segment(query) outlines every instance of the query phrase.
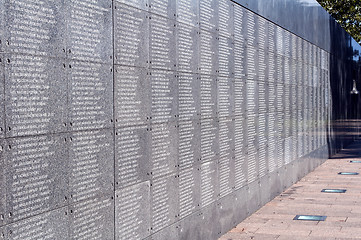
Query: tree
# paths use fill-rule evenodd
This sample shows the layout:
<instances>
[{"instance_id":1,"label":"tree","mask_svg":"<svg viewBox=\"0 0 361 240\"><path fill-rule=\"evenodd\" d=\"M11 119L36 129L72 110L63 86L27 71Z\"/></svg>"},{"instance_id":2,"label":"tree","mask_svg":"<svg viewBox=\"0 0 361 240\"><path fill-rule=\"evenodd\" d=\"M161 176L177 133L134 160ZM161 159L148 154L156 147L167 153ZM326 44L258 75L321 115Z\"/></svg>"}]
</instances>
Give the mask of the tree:
<instances>
[{"instance_id":1,"label":"tree","mask_svg":"<svg viewBox=\"0 0 361 240\"><path fill-rule=\"evenodd\" d=\"M321 6L327 10L333 18L335 18L338 23L361 45L361 0L317 0Z\"/></svg>"}]
</instances>

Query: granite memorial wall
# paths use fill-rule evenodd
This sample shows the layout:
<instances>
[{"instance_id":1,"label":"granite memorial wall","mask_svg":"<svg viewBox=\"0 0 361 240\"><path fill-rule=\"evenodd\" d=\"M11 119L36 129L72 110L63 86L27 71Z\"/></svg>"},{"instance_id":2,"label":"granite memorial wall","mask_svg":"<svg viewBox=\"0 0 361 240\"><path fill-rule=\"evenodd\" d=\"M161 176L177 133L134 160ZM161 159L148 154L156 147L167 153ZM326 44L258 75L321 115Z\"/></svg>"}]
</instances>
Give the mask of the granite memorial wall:
<instances>
[{"instance_id":1,"label":"granite memorial wall","mask_svg":"<svg viewBox=\"0 0 361 240\"><path fill-rule=\"evenodd\" d=\"M0 240L79 239L85 240L140 239L155 240L168 239L216 239L314 168L328 158L327 131L331 108L330 85L330 52L230 0L38 0L0 0L0 139Z\"/></svg>"}]
</instances>

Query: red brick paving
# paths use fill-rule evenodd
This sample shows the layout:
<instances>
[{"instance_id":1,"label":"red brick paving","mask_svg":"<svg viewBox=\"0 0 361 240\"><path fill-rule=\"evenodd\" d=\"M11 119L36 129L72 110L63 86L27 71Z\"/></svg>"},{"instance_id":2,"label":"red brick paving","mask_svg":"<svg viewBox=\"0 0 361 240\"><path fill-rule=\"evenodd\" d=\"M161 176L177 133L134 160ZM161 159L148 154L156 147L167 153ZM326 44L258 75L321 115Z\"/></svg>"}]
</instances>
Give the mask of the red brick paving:
<instances>
[{"instance_id":1,"label":"red brick paving","mask_svg":"<svg viewBox=\"0 0 361 240\"><path fill-rule=\"evenodd\" d=\"M271 239L284 240L313 239L311 240L332 239L361 239L361 167L361 163L350 163L350 160L361 160L361 143L359 142L352 145L333 158L328 160L314 171L306 176L283 193L267 204L219 239L220 240L230 240L257 239L264 240ZM293 220L294 216L299 214L312 215L324 215L328 217L324 222L302 221L297 221ZM347 193L320 193L323 188L347 189ZM336 174L341 171L346 172L359 172L360 175L354 176L346 176Z\"/></svg>"}]
</instances>

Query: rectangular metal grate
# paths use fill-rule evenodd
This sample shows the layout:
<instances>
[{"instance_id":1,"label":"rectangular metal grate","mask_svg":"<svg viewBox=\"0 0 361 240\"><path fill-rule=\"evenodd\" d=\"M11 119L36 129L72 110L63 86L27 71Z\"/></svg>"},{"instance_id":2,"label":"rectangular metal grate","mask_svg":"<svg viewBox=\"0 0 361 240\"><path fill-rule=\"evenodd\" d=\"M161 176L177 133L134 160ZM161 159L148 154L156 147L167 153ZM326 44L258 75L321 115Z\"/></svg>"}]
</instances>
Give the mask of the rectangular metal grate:
<instances>
[{"instance_id":1,"label":"rectangular metal grate","mask_svg":"<svg viewBox=\"0 0 361 240\"><path fill-rule=\"evenodd\" d=\"M312 221L326 221L324 220L328 217L326 216L310 215L296 215L293 220L297 220Z\"/></svg>"},{"instance_id":2,"label":"rectangular metal grate","mask_svg":"<svg viewBox=\"0 0 361 240\"><path fill-rule=\"evenodd\" d=\"M359 173L355 172L340 172L337 174L342 175L359 175Z\"/></svg>"},{"instance_id":3,"label":"rectangular metal grate","mask_svg":"<svg viewBox=\"0 0 361 240\"><path fill-rule=\"evenodd\" d=\"M322 189L321 193L322 192L327 193L345 193L346 191L346 189Z\"/></svg>"}]
</instances>

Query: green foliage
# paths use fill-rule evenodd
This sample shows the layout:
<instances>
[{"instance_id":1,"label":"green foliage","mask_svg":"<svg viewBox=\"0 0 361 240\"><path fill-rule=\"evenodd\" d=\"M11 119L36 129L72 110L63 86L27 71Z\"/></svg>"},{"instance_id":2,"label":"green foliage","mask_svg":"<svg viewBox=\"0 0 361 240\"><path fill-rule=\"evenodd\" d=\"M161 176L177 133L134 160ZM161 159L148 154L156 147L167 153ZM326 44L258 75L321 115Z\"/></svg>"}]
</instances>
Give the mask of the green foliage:
<instances>
[{"instance_id":1,"label":"green foliage","mask_svg":"<svg viewBox=\"0 0 361 240\"><path fill-rule=\"evenodd\" d=\"M325 8L331 15L357 42L361 44L361 0L317 0L321 6Z\"/></svg>"}]
</instances>

